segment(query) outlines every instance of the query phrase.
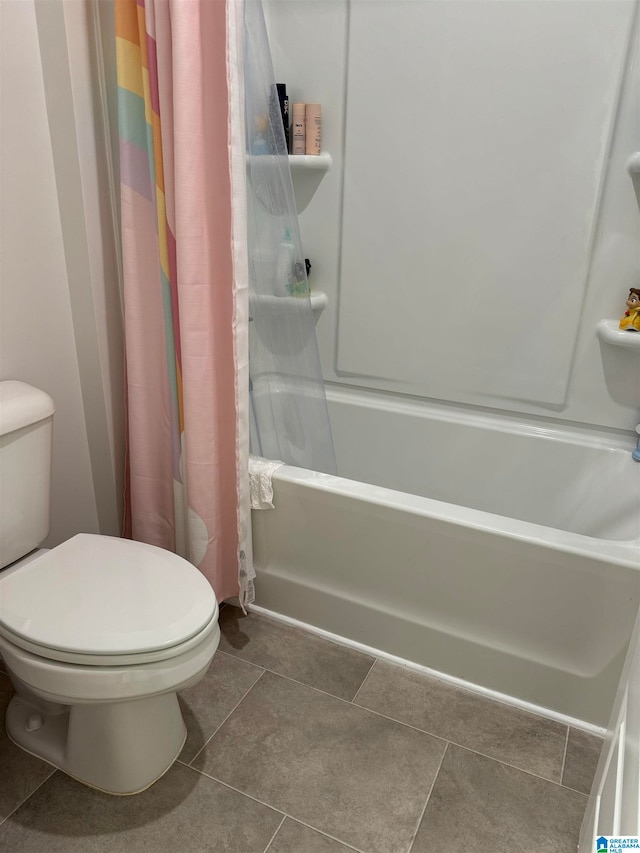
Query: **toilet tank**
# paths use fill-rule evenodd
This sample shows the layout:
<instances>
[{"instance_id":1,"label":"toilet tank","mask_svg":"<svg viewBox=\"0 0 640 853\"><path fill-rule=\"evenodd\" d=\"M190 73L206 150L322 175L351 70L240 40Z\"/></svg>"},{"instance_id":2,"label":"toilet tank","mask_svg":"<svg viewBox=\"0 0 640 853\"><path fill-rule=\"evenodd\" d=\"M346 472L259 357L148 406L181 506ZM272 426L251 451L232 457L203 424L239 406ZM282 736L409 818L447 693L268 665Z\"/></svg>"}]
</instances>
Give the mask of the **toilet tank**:
<instances>
[{"instance_id":1,"label":"toilet tank","mask_svg":"<svg viewBox=\"0 0 640 853\"><path fill-rule=\"evenodd\" d=\"M48 534L50 521L50 496L53 401L45 392L19 381L0 381L0 567L4 567L38 547Z\"/></svg>"}]
</instances>

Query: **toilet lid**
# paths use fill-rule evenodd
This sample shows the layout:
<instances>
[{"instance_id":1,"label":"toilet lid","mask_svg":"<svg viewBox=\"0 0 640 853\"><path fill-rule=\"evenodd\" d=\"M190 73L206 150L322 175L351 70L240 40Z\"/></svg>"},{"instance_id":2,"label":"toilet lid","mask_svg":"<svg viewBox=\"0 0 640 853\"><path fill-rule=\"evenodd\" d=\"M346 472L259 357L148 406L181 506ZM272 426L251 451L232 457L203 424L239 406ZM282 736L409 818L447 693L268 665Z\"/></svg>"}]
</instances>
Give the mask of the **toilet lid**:
<instances>
[{"instance_id":1,"label":"toilet lid","mask_svg":"<svg viewBox=\"0 0 640 853\"><path fill-rule=\"evenodd\" d=\"M171 552L138 542L97 535L80 534L32 561L0 580L0 625L20 637L48 648L82 654L109 655L142 653L164 649L184 642L202 630L211 620L217 606L215 596L209 583L194 566Z\"/></svg>"}]
</instances>

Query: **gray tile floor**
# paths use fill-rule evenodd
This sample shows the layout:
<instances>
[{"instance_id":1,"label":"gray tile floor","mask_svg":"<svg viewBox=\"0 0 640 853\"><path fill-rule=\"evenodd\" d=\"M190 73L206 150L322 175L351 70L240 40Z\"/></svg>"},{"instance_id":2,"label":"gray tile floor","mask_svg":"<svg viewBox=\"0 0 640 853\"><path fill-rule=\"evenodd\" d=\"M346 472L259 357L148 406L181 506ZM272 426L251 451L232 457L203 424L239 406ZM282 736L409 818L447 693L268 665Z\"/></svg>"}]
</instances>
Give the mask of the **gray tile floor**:
<instances>
[{"instance_id":1,"label":"gray tile floor","mask_svg":"<svg viewBox=\"0 0 640 853\"><path fill-rule=\"evenodd\" d=\"M15 747L2 731L0 735L0 851L28 853L211 853L342 853L351 849L365 853L508 853L575 853L580 824L602 742L589 734L487 699L255 614L245 617L236 608L224 607L221 613L222 640L211 669L201 683L180 696L189 735L178 762L150 790L133 797L111 797L85 787ZM13 693L10 682L0 669L0 716Z\"/></svg>"}]
</instances>

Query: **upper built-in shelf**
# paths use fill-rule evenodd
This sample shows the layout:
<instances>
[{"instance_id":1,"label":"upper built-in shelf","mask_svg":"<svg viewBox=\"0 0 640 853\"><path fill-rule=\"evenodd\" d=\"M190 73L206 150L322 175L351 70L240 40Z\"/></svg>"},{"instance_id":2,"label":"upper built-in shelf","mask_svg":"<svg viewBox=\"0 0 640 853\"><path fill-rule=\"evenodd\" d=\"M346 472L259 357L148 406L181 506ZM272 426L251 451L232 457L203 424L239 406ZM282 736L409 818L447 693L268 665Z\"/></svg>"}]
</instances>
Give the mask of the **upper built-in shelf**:
<instances>
[{"instance_id":1,"label":"upper built-in shelf","mask_svg":"<svg viewBox=\"0 0 640 853\"><path fill-rule=\"evenodd\" d=\"M312 170L326 172L331 168L332 162L332 156L327 152L323 152L319 155L311 155L289 154L289 162L293 173L297 174L302 171Z\"/></svg>"},{"instance_id":2,"label":"upper built-in shelf","mask_svg":"<svg viewBox=\"0 0 640 853\"><path fill-rule=\"evenodd\" d=\"M640 152L636 152L628 158L626 166L628 171L630 175L640 174Z\"/></svg>"},{"instance_id":3,"label":"upper built-in shelf","mask_svg":"<svg viewBox=\"0 0 640 853\"><path fill-rule=\"evenodd\" d=\"M640 152L636 152L628 158L626 166L628 172L633 182L635 192L639 208L640 208Z\"/></svg>"},{"instance_id":4,"label":"upper built-in shelf","mask_svg":"<svg viewBox=\"0 0 640 853\"><path fill-rule=\"evenodd\" d=\"M627 348L632 348L640 351L640 332L633 330L621 330L619 327L619 321L615 320L605 319L599 322L597 326L597 334L600 340L612 345Z\"/></svg>"},{"instance_id":5,"label":"upper built-in shelf","mask_svg":"<svg viewBox=\"0 0 640 853\"><path fill-rule=\"evenodd\" d=\"M292 172L296 175L307 172L320 172L324 174L332 167L332 156L327 152L323 152L318 155L307 155L289 154L288 158ZM250 164L254 164L267 165L272 168L283 160L284 155L266 154L249 154L247 158Z\"/></svg>"},{"instance_id":6,"label":"upper built-in shelf","mask_svg":"<svg viewBox=\"0 0 640 853\"><path fill-rule=\"evenodd\" d=\"M327 152L323 152L319 155L289 155L289 161L291 169L297 209L298 213L304 211L313 197L323 177L331 167L332 163L331 155Z\"/></svg>"},{"instance_id":7,"label":"upper built-in shelf","mask_svg":"<svg viewBox=\"0 0 640 853\"><path fill-rule=\"evenodd\" d=\"M247 166L249 180L260 203L270 212L275 215L281 215L287 212L288 201L286 191L283 187L281 178L274 180L274 173L270 170L281 170L284 159L283 155L259 154L248 155ZM328 152L323 152L319 155L287 155L291 169L297 212L302 212L309 204L326 172L331 168L332 158Z\"/></svg>"}]
</instances>

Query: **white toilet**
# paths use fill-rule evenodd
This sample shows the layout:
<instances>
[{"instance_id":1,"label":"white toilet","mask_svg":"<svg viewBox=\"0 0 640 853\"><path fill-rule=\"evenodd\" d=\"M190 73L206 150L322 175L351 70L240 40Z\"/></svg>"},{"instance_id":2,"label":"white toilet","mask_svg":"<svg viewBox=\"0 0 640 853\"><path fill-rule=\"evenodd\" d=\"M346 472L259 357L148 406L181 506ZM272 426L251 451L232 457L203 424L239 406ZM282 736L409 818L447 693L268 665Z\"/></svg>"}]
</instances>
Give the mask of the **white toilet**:
<instances>
[{"instance_id":1,"label":"white toilet","mask_svg":"<svg viewBox=\"0 0 640 853\"><path fill-rule=\"evenodd\" d=\"M47 394L18 381L0 381L0 566L0 652L16 691L5 716L7 733L16 744L90 786L115 794L134 794L147 788L169 768L181 751L187 734L175 692L198 683L208 669L219 642L218 605L209 583L195 567L175 554L146 544L99 535L80 534L51 550L36 550L48 533L53 402Z\"/></svg>"}]
</instances>

